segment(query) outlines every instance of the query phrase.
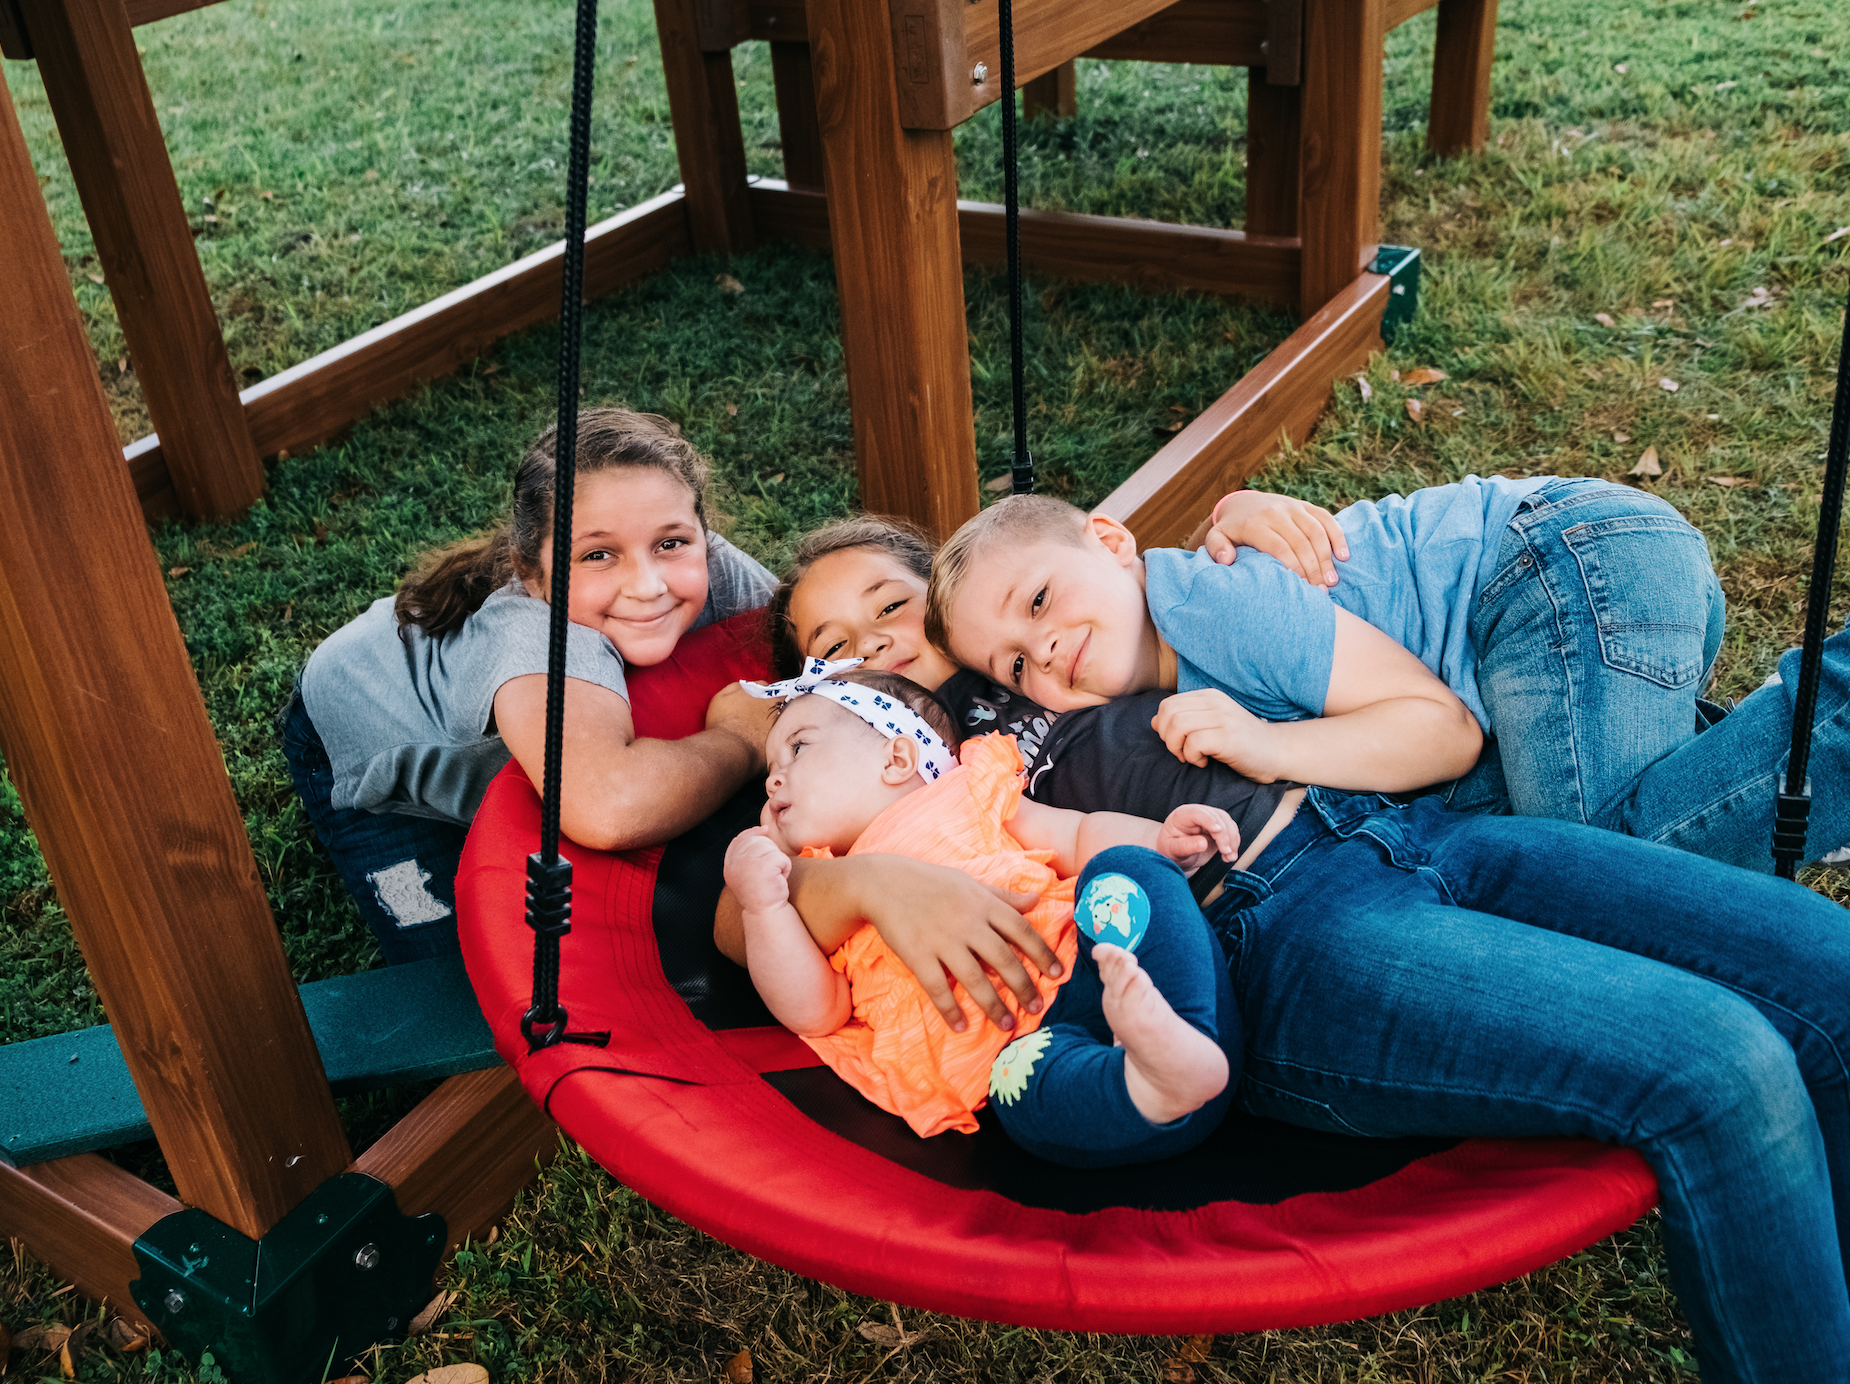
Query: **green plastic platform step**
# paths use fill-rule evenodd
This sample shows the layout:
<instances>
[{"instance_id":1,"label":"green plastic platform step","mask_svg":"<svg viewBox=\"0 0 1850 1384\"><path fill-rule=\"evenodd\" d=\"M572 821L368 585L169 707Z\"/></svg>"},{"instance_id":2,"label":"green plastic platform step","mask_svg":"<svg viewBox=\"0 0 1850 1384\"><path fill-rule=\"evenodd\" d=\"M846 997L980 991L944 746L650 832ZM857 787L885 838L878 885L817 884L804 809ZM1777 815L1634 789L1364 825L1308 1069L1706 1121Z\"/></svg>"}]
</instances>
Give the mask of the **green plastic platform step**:
<instances>
[{"instance_id":1,"label":"green plastic platform step","mask_svg":"<svg viewBox=\"0 0 1850 1384\"><path fill-rule=\"evenodd\" d=\"M380 969L300 986L300 995L333 1092L342 1095L489 1068L500 1063L459 956ZM151 1137L150 1127L111 1028L105 1025L65 1034L0 1046L0 1157L19 1167Z\"/></svg>"}]
</instances>

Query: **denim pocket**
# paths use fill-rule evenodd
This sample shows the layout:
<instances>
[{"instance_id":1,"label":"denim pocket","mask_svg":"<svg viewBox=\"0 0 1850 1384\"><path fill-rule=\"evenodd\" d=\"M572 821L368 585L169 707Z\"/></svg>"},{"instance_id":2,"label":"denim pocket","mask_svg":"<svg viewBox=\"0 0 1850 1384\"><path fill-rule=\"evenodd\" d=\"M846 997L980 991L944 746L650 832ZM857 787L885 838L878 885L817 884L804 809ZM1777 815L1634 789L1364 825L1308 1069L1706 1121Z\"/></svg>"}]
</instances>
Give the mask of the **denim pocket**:
<instances>
[{"instance_id":1,"label":"denim pocket","mask_svg":"<svg viewBox=\"0 0 1850 1384\"><path fill-rule=\"evenodd\" d=\"M1584 523L1566 529L1560 536L1578 564L1598 636L1601 659L1609 667L1675 690L1695 683L1706 671L1705 641L1710 615L1712 566L1704 537L1683 519L1671 514L1633 514Z\"/></svg>"},{"instance_id":2,"label":"denim pocket","mask_svg":"<svg viewBox=\"0 0 1850 1384\"><path fill-rule=\"evenodd\" d=\"M1238 1104L1249 1113L1306 1128L1351 1136L1366 1136L1366 1132L1351 1125L1330 1105L1304 1097L1257 1079L1249 1073L1242 1078L1237 1095Z\"/></svg>"}]
</instances>

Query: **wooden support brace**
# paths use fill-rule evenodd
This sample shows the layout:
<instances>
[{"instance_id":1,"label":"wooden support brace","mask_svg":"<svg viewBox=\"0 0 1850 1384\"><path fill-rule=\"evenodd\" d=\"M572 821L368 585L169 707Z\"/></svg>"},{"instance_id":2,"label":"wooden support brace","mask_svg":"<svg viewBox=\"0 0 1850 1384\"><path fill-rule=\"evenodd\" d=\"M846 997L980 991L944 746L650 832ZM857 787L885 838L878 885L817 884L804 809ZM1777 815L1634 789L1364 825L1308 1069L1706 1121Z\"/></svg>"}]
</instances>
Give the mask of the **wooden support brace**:
<instances>
[{"instance_id":1,"label":"wooden support brace","mask_svg":"<svg viewBox=\"0 0 1850 1384\"><path fill-rule=\"evenodd\" d=\"M449 1225L446 1252L468 1237L480 1238L505 1212L518 1192L558 1152L559 1130L527 1096L511 1068L505 1066L449 1078L354 1163L352 1170L378 1178L393 1186L399 1210L410 1217L436 1211Z\"/></svg>"},{"instance_id":2,"label":"wooden support brace","mask_svg":"<svg viewBox=\"0 0 1850 1384\"><path fill-rule=\"evenodd\" d=\"M421 382L446 375L483 352L495 339L556 315L560 305L562 240L244 390L241 397L253 439L263 454L304 450L332 436L377 405L405 394ZM691 250L686 197L671 191L591 227L586 232L585 293L589 300L665 267ZM126 460L145 515L152 520L174 511L161 437L143 438L126 450Z\"/></svg>"},{"instance_id":3,"label":"wooden support brace","mask_svg":"<svg viewBox=\"0 0 1850 1384\"><path fill-rule=\"evenodd\" d=\"M141 1276L132 1251L135 1241L158 1220L182 1209L182 1204L96 1154L82 1154L21 1169L0 1163L0 1233L20 1239L60 1276L74 1283L89 1298L106 1301L129 1318L146 1323L129 1294L129 1284Z\"/></svg>"},{"instance_id":4,"label":"wooden support brace","mask_svg":"<svg viewBox=\"0 0 1850 1384\"><path fill-rule=\"evenodd\" d=\"M786 181L791 186L822 190L825 185L825 165L816 101L813 68L808 41L777 41L769 43Z\"/></svg>"},{"instance_id":5,"label":"wooden support brace","mask_svg":"<svg viewBox=\"0 0 1850 1384\"><path fill-rule=\"evenodd\" d=\"M693 247L696 253L732 254L745 252L753 247L753 228L746 200L746 162L729 46L715 51L702 49L700 0L655 0L655 12L678 160L686 193Z\"/></svg>"},{"instance_id":6,"label":"wooden support brace","mask_svg":"<svg viewBox=\"0 0 1850 1384\"><path fill-rule=\"evenodd\" d=\"M1488 137L1491 74L1495 55L1497 0L1439 0L1428 136L1428 147L1439 156L1452 156L1482 150Z\"/></svg>"},{"instance_id":7,"label":"wooden support brace","mask_svg":"<svg viewBox=\"0 0 1850 1384\"><path fill-rule=\"evenodd\" d=\"M1245 230L1254 235L1297 236L1300 191L1301 87L1271 83L1266 69L1250 68L1248 77Z\"/></svg>"},{"instance_id":8,"label":"wooden support brace","mask_svg":"<svg viewBox=\"0 0 1850 1384\"><path fill-rule=\"evenodd\" d=\"M843 338L863 507L912 519L945 538L978 509L978 496L962 268L958 240L956 161L950 131L900 129L892 31L884 7L861 0L810 0L809 22L829 191L827 206L840 300Z\"/></svg>"},{"instance_id":9,"label":"wooden support brace","mask_svg":"<svg viewBox=\"0 0 1850 1384\"><path fill-rule=\"evenodd\" d=\"M1022 86L1022 113L1024 119L1065 119L1077 115L1076 60L1068 60Z\"/></svg>"},{"instance_id":10,"label":"wooden support brace","mask_svg":"<svg viewBox=\"0 0 1850 1384\"><path fill-rule=\"evenodd\" d=\"M1381 153L1383 54L1383 0L1304 0L1306 28L1302 91L1298 233L1302 242L1301 314L1306 318L1350 285L1376 255Z\"/></svg>"},{"instance_id":11,"label":"wooden support brace","mask_svg":"<svg viewBox=\"0 0 1850 1384\"><path fill-rule=\"evenodd\" d=\"M238 400L237 388L136 48L124 0L18 0L149 413L161 436L180 509L204 519L238 515L261 497L265 478Z\"/></svg>"},{"instance_id":12,"label":"wooden support brace","mask_svg":"<svg viewBox=\"0 0 1850 1384\"><path fill-rule=\"evenodd\" d=\"M1262 0L1177 0L1169 6L1089 47L1080 56L1116 60L1249 66L1266 65L1270 7Z\"/></svg>"},{"instance_id":13,"label":"wooden support brace","mask_svg":"<svg viewBox=\"0 0 1850 1384\"><path fill-rule=\"evenodd\" d=\"M1326 403L1334 380L1361 367L1381 345L1379 330L1391 283L1384 275L1362 274L1110 494L1094 511L1123 520L1143 547L1179 545L1220 496L1241 486L1288 437L1294 445L1305 441Z\"/></svg>"},{"instance_id":14,"label":"wooden support brace","mask_svg":"<svg viewBox=\"0 0 1850 1384\"><path fill-rule=\"evenodd\" d=\"M27 148L0 77L0 260L8 269L0 299L0 648L0 748L182 1198L257 1238L313 1188L348 1164L348 1150L209 721L132 490ZM160 765L160 792L150 793L143 765Z\"/></svg>"}]
</instances>

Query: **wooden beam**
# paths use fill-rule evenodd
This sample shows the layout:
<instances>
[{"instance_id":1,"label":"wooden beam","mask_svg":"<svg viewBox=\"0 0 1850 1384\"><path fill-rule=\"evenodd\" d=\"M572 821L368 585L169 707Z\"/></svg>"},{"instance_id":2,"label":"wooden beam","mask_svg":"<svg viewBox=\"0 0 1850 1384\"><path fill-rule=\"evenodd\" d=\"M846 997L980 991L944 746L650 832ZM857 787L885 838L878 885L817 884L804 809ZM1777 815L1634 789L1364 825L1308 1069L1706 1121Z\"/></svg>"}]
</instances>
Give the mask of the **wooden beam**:
<instances>
[{"instance_id":1,"label":"wooden beam","mask_svg":"<svg viewBox=\"0 0 1850 1384\"><path fill-rule=\"evenodd\" d=\"M1383 0L1304 0L1306 26L1301 108L1299 233L1303 247L1300 312L1306 318L1345 289L1376 256L1380 180L1383 60Z\"/></svg>"},{"instance_id":2,"label":"wooden beam","mask_svg":"<svg viewBox=\"0 0 1850 1384\"><path fill-rule=\"evenodd\" d=\"M1411 18L1439 4L1441 0L1386 0L1386 29L1391 30L1397 28Z\"/></svg>"},{"instance_id":3,"label":"wooden beam","mask_svg":"<svg viewBox=\"0 0 1850 1384\"><path fill-rule=\"evenodd\" d=\"M158 1220L182 1209L182 1204L96 1154L82 1154L21 1169L0 1163L0 1234L21 1239L34 1255L92 1299L109 1301L119 1313L145 1323L129 1292L129 1284L142 1275L132 1253L133 1243Z\"/></svg>"},{"instance_id":4,"label":"wooden beam","mask_svg":"<svg viewBox=\"0 0 1850 1384\"><path fill-rule=\"evenodd\" d=\"M348 1165L348 1150L229 781L146 531L13 105L0 76L0 260L8 269L0 298L0 655L0 748L182 1199L249 1235L259 1236L318 1184ZM158 791L151 791L148 765L158 765Z\"/></svg>"},{"instance_id":5,"label":"wooden beam","mask_svg":"<svg viewBox=\"0 0 1850 1384\"><path fill-rule=\"evenodd\" d=\"M1297 233L1300 195L1301 86L1271 83L1266 69L1250 67L1248 76L1245 229L1250 234L1295 237Z\"/></svg>"},{"instance_id":6,"label":"wooden beam","mask_svg":"<svg viewBox=\"0 0 1850 1384\"><path fill-rule=\"evenodd\" d=\"M1267 0L1267 36L1265 44L1267 80L1273 85L1296 86L1300 84L1302 75L1303 0Z\"/></svg>"},{"instance_id":7,"label":"wooden beam","mask_svg":"<svg viewBox=\"0 0 1850 1384\"><path fill-rule=\"evenodd\" d=\"M745 0L745 34L747 38L764 41L810 41L806 0Z\"/></svg>"},{"instance_id":8,"label":"wooden beam","mask_svg":"<svg viewBox=\"0 0 1850 1384\"><path fill-rule=\"evenodd\" d=\"M18 61L32 60L34 54L15 0L0 0L0 57Z\"/></svg>"},{"instance_id":9,"label":"wooden beam","mask_svg":"<svg viewBox=\"0 0 1850 1384\"><path fill-rule=\"evenodd\" d=\"M887 0L892 18L887 63L894 67L900 124L906 129L949 130L1002 95L996 6L956 0ZM1013 16L1016 83L1018 87L1161 11L1171 0L1014 0ZM810 0L810 25L816 27L816 0ZM975 80L980 67L984 80Z\"/></svg>"},{"instance_id":10,"label":"wooden beam","mask_svg":"<svg viewBox=\"0 0 1850 1384\"><path fill-rule=\"evenodd\" d=\"M327 439L378 405L405 394L422 382L445 375L482 353L495 339L556 316L560 306L562 240L244 390L241 398L255 444L265 456L284 450L299 452ZM588 300L660 269L690 250L685 197L671 191L587 229L585 279ZM162 517L171 500L159 435L133 443L125 454L146 518Z\"/></svg>"},{"instance_id":11,"label":"wooden beam","mask_svg":"<svg viewBox=\"0 0 1850 1384\"><path fill-rule=\"evenodd\" d=\"M1381 345L1379 326L1389 294L1389 279L1366 273L1342 291L1100 503L1095 511L1124 521L1144 548L1180 544L1220 496L1244 483L1287 436L1295 446L1305 441L1328 399L1333 380L1360 368Z\"/></svg>"},{"instance_id":12,"label":"wooden beam","mask_svg":"<svg viewBox=\"0 0 1850 1384\"><path fill-rule=\"evenodd\" d=\"M813 68L808 41L776 41L769 44L786 182L791 186L821 189L825 187L825 166L816 102Z\"/></svg>"},{"instance_id":13,"label":"wooden beam","mask_svg":"<svg viewBox=\"0 0 1850 1384\"><path fill-rule=\"evenodd\" d=\"M942 539L977 511L978 501L966 319L958 232L956 162L950 130L902 130L898 118L899 75L886 7L863 0L809 0L809 25L829 191L827 200L860 481L859 501L867 510L913 518Z\"/></svg>"},{"instance_id":14,"label":"wooden beam","mask_svg":"<svg viewBox=\"0 0 1850 1384\"><path fill-rule=\"evenodd\" d=\"M700 32L701 0L653 0L679 168L687 195L687 209L694 251L704 254L740 254L753 247L753 227L746 199L746 164L730 50L703 51Z\"/></svg>"},{"instance_id":15,"label":"wooden beam","mask_svg":"<svg viewBox=\"0 0 1850 1384\"><path fill-rule=\"evenodd\" d=\"M1024 119L1044 118L1057 120L1075 117L1077 113L1076 59L1065 62L1022 86L1022 113Z\"/></svg>"},{"instance_id":16,"label":"wooden beam","mask_svg":"<svg viewBox=\"0 0 1850 1384\"><path fill-rule=\"evenodd\" d=\"M244 418L222 336L139 59L124 0L21 0L21 8L107 284L183 511L197 518L240 515L263 494L264 473Z\"/></svg>"},{"instance_id":17,"label":"wooden beam","mask_svg":"<svg viewBox=\"0 0 1850 1384\"><path fill-rule=\"evenodd\" d=\"M400 1212L413 1216L433 1211L445 1217L449 1237L446 1251L470 1236L479 1238L505 1214L515 1195L558 1152L559 1130L528 1098L511 1068L505 1066L450 1078L356 1160L352 1170L378 1178L393 1187Z\"/></svg>"},{"instance_id":18,"label":"wooden beam","mask_svg":"<svg viewBox=\"0 0 1850 1384\"><path fill-rule=\"evenodd\" d=\"M1497 0L1439 0L1427 144L1434 154L1446 157L1481 151L1488 138L1491 75L1495 54Z\"/></svg>"},{"instance_id":19,"label":"wooden beam","mask_svg":"<svg viewBox=\"0 0 1850 1384\"><path fill-rule=\"evenodd\" d=\"M1103 59L1264 67L1268 62L1269 6L1262 0L1177 0L1166 8L1090 47L1080 56Z\"/></svg>"},{"instance_id":20,"label":"wooden beam","mask_svg":"<svg viewBox=\"0 0 1850 1384\"><path fill-rule=\"evenodd\" d=\"M1301 252L1294 239L1122 218L1024 210L1021 215L1020 233L1024 264L1036 272L1084 281L1132 283L1153 291L1193 290L1295 305ZM761 180L752 186L751 201L760 235L825 250L830 248L826 197L770 180ZM961 259L966 263L1002 263L1004 259L1004 210L996 205L959 200L957 210Z\"/></svg>"}]
</instances>

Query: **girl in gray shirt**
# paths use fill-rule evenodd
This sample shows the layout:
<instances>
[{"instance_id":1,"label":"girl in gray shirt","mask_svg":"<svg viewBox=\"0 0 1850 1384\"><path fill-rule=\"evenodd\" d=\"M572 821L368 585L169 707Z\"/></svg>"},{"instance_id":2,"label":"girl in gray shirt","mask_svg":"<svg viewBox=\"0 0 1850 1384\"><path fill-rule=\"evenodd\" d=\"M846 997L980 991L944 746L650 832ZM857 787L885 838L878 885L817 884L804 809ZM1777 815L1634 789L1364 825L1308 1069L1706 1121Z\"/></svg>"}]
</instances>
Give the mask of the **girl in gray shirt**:
<instances>
[{"instance_id":1,"label":"girl in gray shirt","mask_svg":"<svg viewBox=\"0 0 1850 1384\"><path fill-rule=\"evenodd\" d=\"M381 598L314 651L283 719L284 748L301 801L391 964L455 951L454 876L467 827L491 779L513 756L537 786L541 781L548 635L554 454L550 428L522 459L509 518L486 535L427 554L394 597ZM579 415L560 821L567 837L602 850L659 845L706 816L762 769L763 707L731 689L711 704L706 731L678 742L637 739L629 712L625 667L659 664L686 632L764 605L775 583L763 567L704 526L706 462L665 419L607 407Z\"/></svg>"}]
</instances>

